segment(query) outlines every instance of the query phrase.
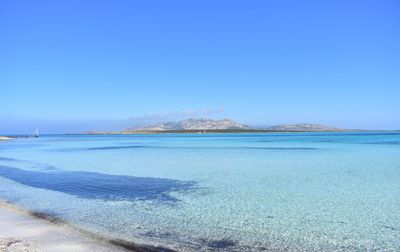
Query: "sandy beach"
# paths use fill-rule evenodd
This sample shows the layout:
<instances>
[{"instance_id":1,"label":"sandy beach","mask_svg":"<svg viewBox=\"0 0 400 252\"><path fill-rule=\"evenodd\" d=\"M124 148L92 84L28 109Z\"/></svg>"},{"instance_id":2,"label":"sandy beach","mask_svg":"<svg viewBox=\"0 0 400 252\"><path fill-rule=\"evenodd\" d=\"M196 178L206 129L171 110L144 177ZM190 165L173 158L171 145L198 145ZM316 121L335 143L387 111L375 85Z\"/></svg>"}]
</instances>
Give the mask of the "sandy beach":
<instances>
[{"instance_id":1,"label":"sandy beach","mask_svg":"<svg viewBox=\"0 0 400 252\"><path fill-rule=\"evenodd\" d=\"M12 139L11 137L1 136L0 137L0 141L2 141Z\"/></svg>"},{"instance_id":2,"label":"sandy beach","mask_svg":"<svg viewBox=\"0 0 400 252\"><path fill-rule=\"evenodd\" d=\"M6 203L0 203L0 251L20 252L47 251L127 251L104 242L96 241L85 236L79 232L61 224L54 224L50 222L33 216Z\"/></svg>"},{"instance_id":3,"label":"sandy beach","mask_svg":"<svg viewBox=\"0 0 400 252\"><path fill-rule=\"evenodd\" d=\"M22 209L6 202L0 200L0 252L68 252L72 251L81 252L91 251L106 252L121 252L125 251L146 252L173 252L176 251L168 248L151 245L139 244L128 241L96 234L83 230L78 229L60 219L38 212L33 212Z\"/></svg>"}]
</instances>

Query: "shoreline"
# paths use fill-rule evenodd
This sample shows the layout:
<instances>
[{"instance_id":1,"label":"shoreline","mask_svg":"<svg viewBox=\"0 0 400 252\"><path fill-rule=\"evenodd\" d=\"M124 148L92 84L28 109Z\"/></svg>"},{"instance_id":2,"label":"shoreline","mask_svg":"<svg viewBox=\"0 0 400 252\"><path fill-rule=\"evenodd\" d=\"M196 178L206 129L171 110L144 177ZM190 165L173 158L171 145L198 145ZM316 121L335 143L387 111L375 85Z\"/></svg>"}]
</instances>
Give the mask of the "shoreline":
<instances>
[{"instance_id":1,"label":"shoreline","mask_svg":"<svg viewBox=\"0 0 400 252\"><path fill-rule=\"evenodd\" d=\"M113 135L162 135L185 134L201 135L214 134L285 134L308 133L322 134L331 133L389 133L393 132L400 133L400 130L359 130L355 129L355 130L326 131L295 131L265 130L208 130L205 132L202 130L175 130L153 131L127 131L95 132L73 133L60 133L59 135Z\"/></svg>"},{"instance_id":2,"label":"shoreline","mask_svg":"<svg viewBox=\"0 0 400 252\"><path fill-rule=\"evenodd\" d=\"M27 210L0 199L0 251L24 251L28 252L47 251L66 251L97 251L101 252L112 251L165 252L172 252L176 250L164 247L140 244L117 238L108 237L75 227L63 219L41 212Z\"/></svg>"},{"instance_id":3,"label":"shoreline","mask_svg":"<svg viewBox=\"0 0 400 252\"><path fill-rule=\"evenodd\" d=\"M198 129L196 130L170 130L148 131L143 130L133 131L116 131L104 132L98 131L72 134L72 133L64 133L67 135L71 134L71 135L145 135L150 134L148 135L157 134L239 134L246 133L244 134L250 133L248 134L257 133L340 133L345 132L343 133L350 132L364 132L367 130L336 130L316 131L294 130L289 131L285 130L265 130L261 129L247 130L218 130L214 129L208 130Z\"/></svg>"},{"instance_id":4,"label":"shoreline","mask_svg":"<svg viewBox=\"0 0 400 252\"><path fill-rule=\"evenodd\" d=\"M0 137L0 141L4 141L13 139L15 137L1 136Z\"/></svg>"}]
</instances>

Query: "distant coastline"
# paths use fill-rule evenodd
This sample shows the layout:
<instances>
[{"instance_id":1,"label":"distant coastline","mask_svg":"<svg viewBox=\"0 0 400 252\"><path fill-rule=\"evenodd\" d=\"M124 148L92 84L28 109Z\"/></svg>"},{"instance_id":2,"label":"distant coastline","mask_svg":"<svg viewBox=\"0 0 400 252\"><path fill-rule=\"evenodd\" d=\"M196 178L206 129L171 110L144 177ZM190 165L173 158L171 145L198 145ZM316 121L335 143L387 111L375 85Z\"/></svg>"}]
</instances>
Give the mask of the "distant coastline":
<instances>
[{"instance_id":1,"label":"distant coastline","mask_svg":"<svg viewBox=\"0 0 400 252\"><path fill-rule=\"evenodd\" d=\"M316 131L294 130L279 130L257 129L220 129L204 130L198 129L200 130L169 130L147 131L143 130L131 131L91 131L83 133L89 135L114 135L121 134L119 135L140 134L202 134L223 133L304 133L335 132L349 132L358 131L363 132L369 130L338 130Z\"/></svg>"},{"instance_id":2,"label":"distant coastline","mask_svg":"<svg viewBox=\"0 0 400 252\"><path fill-rule=\"evenodd\" d=\"M84 132L88 134L155 134L188 133L192 134L219 133L263 133L286 132L336 132L351 131L351 130L317 124L304 123L300 124L290 124L276 125L264 128L252 127L248 125L239 123L239 122L229 119L216 120L203 118L197 119L191 119L174 122L162 122L142 127L130 128L120 131L97 131L95 130Z\"/></svg>"}]
</instances>

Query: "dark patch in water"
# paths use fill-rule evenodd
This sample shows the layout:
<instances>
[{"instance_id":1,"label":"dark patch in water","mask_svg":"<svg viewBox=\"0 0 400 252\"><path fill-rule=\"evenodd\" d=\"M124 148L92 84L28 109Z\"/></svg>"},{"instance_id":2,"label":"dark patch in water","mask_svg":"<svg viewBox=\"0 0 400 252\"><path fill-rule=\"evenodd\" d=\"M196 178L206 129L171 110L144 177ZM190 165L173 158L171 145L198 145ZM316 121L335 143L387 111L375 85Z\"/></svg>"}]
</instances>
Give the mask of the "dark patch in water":
<instances>
[{"instance_id":1,"label":"dark patch in water","mask_svg":"<svg viewBox=\"0 0 400 252\"><path fill-rule=\"evenodd\" d=\"M147 232L141 235L143 235L149 237L164 238L168 238L173 236L173 234L168 232L161 233L159 232L149 231Z\"/></svg>"},{"instance_id":2,"label":"dark patch in water","mask_svg":"<svg viewBox=\"0 0 400 252\"><path fill-rule=\"evenodd\" d=\"M145 148L146 146L135 145L133 146L117 146L103 147L99 147L87 148L87 150L105 150L122 149L132 149L141 148Z\"/></svg>"},{"instance_id":3,"label":"dark patch in water","mask_svg":"<svg viewBox=\"0 0 400 252\"><path fill-rule=\"evenodd\" d=\"M50 165L42 165L38 164L34 166L37 167L40 169L47 171L53 171L58 170L58 168L54 166Z\"/></svg>"},{"instance_id":4,"label":"dark patch in water","mask_svg":"<svg viewBox=\"0 0 400 252\"><path fill-rule=\"evenodd\" d=\"M367 142L363 144L366 144L381 145L400 145L400 141L382 141L380 142Z\"/></svg>"},{"instance_id":5,"label":"dark patch in water","mask_svg":"<svg viewBox=\"0 0 400 252\"><path fill-rule=\"evenodd\" d=\"M181 149L185 150L190 149L203 149L205 150L210 149L214 150L215 149L228 150L232 149L233 150L238 149L242 150L243 149L247 149L252 150L250 149L259 150L315 150L319 148L307 147L192 147L188 146L182 147L172 147L150 146L114 146L112 147L103 147L87 148L87 150L103 150L124 149L138 149L142 148L157 149Z\"/></svg>"},{"instance_id":6,"label":"dark patch in water","mask_svg":"<svg viewBox=\"0 0 400 252\"><path fill-rule=\"evenodd\" d=\"M236 246L237 242L232 240L226 239L223 239L219 240L209 241L207 244L207 246L213 249L225 249L231 247Z\"/></svg>"},{"instance_id":7,"label":"dark patch in water","mask_svg":"<svg viewBox=\"0 0 400 252\"><path fill-rule=\"evenodd\" d=\"M119 175L112 175L93 172L75 171L56 171L50 172L21 170L21 169L5 166L0 166L0 176L28 186L61 192L80 197L90 199L115 200L156 200L168 202L174 202L178 200L169 193L176 191L182 191L192 189L196 186L196 182L190 181L182 181L170 179L145 177L139 177Z\"/></svg>"},{"instance_id":8,"label":"dark patch in water","mask_svg":"<svg viewBox=\"0 0 400 252\"><path fill-rule=\"evenodd\" d=\"M0 157L0 161L15 162L21 161L20 160L12 158L10 158Z\"/></svg>"},{"instance_id":9,"label":"dark patch in water","mask_svg":"<svg viewBox=\"0 0 400 252\"><path fill-rule=\"evenodd\" d=\"M143 245L138 244L124 240L120 239L110 239L108 242L113 245L116 246L126 249L130 251L141 252L174 252L177 250L174 250L167 248L155 246Z\"/></svg>"},{"instance_id":10,"label":"dark patch in water","mask_svg":"<svg viewBox=\"0 0 400 252\"><path fill-rule=\"evenodd\" d=\"M331 140L314 140L316 141L311 141L313 142L328 143L335 143L339 141Z\"/></svg>"},{"instance_id":11,"label":"dark patch in water","mask_svg":"<svg viewBox=\"0 0 400 252\"><path fill-rule=\"evenodd\" d=\"M270 150L315 150L319 148L307 147L239 147L236 149L249 149Z\"/></svg>"},{"instance_id":12,"label":"dark patch in water","mask_svg":"<svg viewBox=\"0 0 400 252\"><path fill-rule=\"evenodd\" d=\"M387 229L389 229L394 231L397 229L391 226L385 225L380 225L383 227Z\"/></svg>"}]
</instances>

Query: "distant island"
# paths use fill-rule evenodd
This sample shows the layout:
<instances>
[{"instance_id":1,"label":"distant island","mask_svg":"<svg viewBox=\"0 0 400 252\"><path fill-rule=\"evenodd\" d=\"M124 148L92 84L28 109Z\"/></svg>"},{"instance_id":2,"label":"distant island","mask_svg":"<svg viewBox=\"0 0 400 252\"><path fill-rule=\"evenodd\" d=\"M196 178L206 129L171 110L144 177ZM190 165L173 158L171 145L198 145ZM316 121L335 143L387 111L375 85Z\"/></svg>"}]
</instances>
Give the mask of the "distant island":
<instances>
[{"instance_id":1,"label":"distant island","mask_svg":"<svg viewBox=\"0 0 400 252\"><path fill-rule=\"evenodd\" d=\"M252 127L230 119L223 119L219 120L207 119L201 118L203 119L190 119L174 122L163 122L143 127L129 128L125 130L117 132L89 131L87 134L147 134L152 133L156 134L159 133L232 133L255 132L332 132L347 131L349 130L317 124L292 124L278 125L262 128Z\"/></svg>"},{"instance_id":2,"label":"distant island","mask_svg":"<svg viewBox=\"0 0 400 252\"><path fill-rule=\"evenodd\" d=\"M180 130L247 130L252 129L252 127L238 123L238 122L228 119L217 120L207 119L188 119L183 121L173 122L168 122L160 123L140 128L127 129L130 131L159 131Z\"/></svg>"},{"instance_id":3,"label":"distant island","mask_svg":"<svg viewBox=\"0 0 400 252\"><path fill-rule=\"evenodd\" d=\"M320 131L324 132L335 131L333 132L340 131L347 131L344 129L342 129L334 127L317 124L287 124L283 125L277 125L267 128L267 130L274 131L295 131L314 132L320 132Z\"/></svg>"}]
</instances>

